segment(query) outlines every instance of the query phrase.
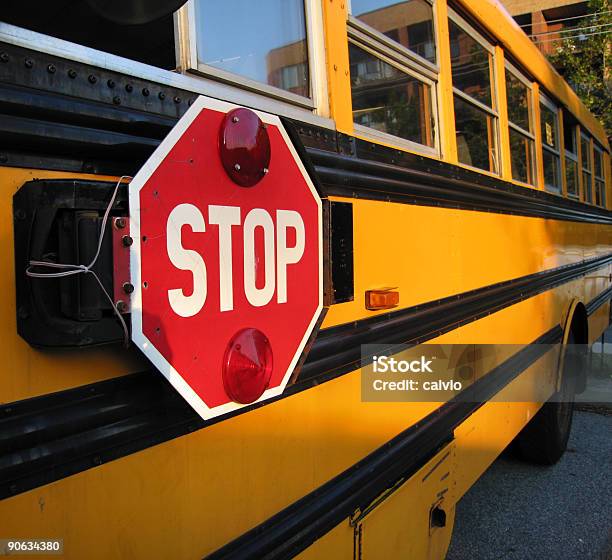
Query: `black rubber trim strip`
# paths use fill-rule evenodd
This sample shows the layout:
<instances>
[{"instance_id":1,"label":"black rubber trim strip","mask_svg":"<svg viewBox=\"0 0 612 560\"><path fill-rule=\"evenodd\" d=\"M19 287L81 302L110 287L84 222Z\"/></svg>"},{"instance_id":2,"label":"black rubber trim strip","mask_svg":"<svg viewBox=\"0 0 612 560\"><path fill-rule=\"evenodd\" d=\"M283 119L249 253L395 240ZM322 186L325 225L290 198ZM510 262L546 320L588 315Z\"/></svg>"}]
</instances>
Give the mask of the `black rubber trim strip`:
<instances>
[{"instance_id":1,"label":"black rubber trim strip","mask_svg":"<svg viewBox=\"0 0 612 560\"><path fill-rule=\"evenodd\" d=\"M587 303L586 308L587 315L590 316L596 311L610 299L612 298L612 286L611 286L602 292L597 296Z\"/></svg>"},{"instance_id":2,"label":"black rubber trim strip","mask_svg":"<svg viewBox=\"0 0 612 560\"><path fill-rule=\"evenodd\" d=\"M565 282L571 281L612 262L611 254L478 289L425 304L324 330L320 332L296 383L278 397L205 423L155 370L147 371L5 405L0 408L0 499L11 496L186 434L217 422L292 395L360 367L360 344L390 344L422 342Z\"/></svg>"},{"instance_id":3,"label":"black rubber trim strip","mask_svg":"<svg viewBox=\"0 0 612 560\"><path fill-rule=\"evenodd\" d=\"M358 509L362 510L385 490L410 477L430 460L439 449L453 439L453 430L522 372L547 352L550 344L561 342L563 332L560 326L556 326L483 377L465 390L461 401L454 399L444 404L422 420L408 428L363 459L325 484L207 557L208 560L236 559L245 560L277 560L293 558L352 514Z\"/></svg>"},{"instance_id":4,"label":"black rubber trim strip","mask_svg":"<svg viewBox=\"0 0 612 560\"><path fill-rule=\"evenodd\" d=\"M122 161L129 161L131 166L131 159L145 159L159 145L159 140L125 133L64 124L21 117L1 115L0 122L0 142L10 144L13 149L21 147L31 150L38 148L49 153L58 152L63 153L67 150L73 155L86 155L90 157L107 157Z\"/></svg>"},{"instance_id":5,"label":"black rubber trim strip","mask_svg":"<svg viewBox=\"0 0 612 560\"><path fill-rule=\"evenodd\" d=\"M424 158L404 156L407 165L400 165L402 158L387 156L385 162L371 159L382 152L398 152L389 148L377 147L375 154L371 151L355 157L313 148L307 149L319 179L324 186L327 195L387 201L410 204L434 206L519 215L560 220L612 224L612 212L542 191L519 186L474 172ZM358 148L363 141L357 141Z\"/></svg>"}]
</instances>

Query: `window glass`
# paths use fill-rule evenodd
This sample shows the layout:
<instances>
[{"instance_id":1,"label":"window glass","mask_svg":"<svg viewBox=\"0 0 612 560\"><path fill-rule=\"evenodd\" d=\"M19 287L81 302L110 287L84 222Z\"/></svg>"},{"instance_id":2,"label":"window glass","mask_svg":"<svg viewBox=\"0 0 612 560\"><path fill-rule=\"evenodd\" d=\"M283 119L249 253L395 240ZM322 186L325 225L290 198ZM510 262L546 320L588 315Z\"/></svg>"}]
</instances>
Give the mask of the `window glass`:
<instances>
[{"instance_id":1,"label":"window glass","mask_svg":"<svg viewBox=\"0 0 612 560\"><path fill-rule=\"evenodd\" d=\"M454 87L486 105L492 107L490 60L490 53L478 42L451 20L449 20L449 29L451 48L452 81Z\"/></svg>"},{"instance_id":2,"label":"window glass","mask_svg":"<svg viewBox=\"0 0 612 560\"><path fill-rule=\"evenodd\" d=\"M493 172L497 171L493 155L495 151L495 145L494 118L484 111L456 96L454 99L455 121L459 162Z\"/></svg>"},{"instance_id":3,"label":"window glass","mask_svg":"<svg viewBox=\"0 0 612 560\"><path fill-rule=\"evenodd\" d=\"M582 186L584 194L584 200L589 203L592 203L593 199L592 188L593 188L592 181L592 155L590 139L587 135L581 133L580 143L582 163Z\"/></svg>"},{"instance_id":4,"label":"window glass","mask_svg":"<svg viewBox=\"0 0 612 560\"><path fill-rule=\"evenodd\" d=\"M594 177L595 197L595 204L602 206L606 206L605 195L605 187L603 163L603 154L601 150L595 147L593 154L594 156L593 163L594 163L593 167L595 178Z\"/></svg>"},{"instance_id":5,"label":"window glass","mask_svg":"<svg viewBox=\"0 0 612 560\"><path fill-rule=\"evenodd\" d=\"M389 0L352 0L351 5L352 15L415 53L432 62L436 60L435 44L433 26L433 8L426 0L409 0L405 1Z\"/></svg>"},{"instance_id":6,"label":"window glass","mask_svg":"<svg viewBox=\"0 0 612 560\"><path fill-rule=\"evenodd\" d=\"M530 88L507 68L505 72L508 116L511 126L509 127L512 179L530 184L535 184L534 169L534 155L535 143L531 136L532 131L532 100Z\"/></svg>"},{"instance_id":7,"label":"window glass","mask_svg":"<svg viewBox=\"0 0 612 560\"><path fill-rule=\"evenodd\" d=\"M532 132L530 112L531 99L530 98L530 89L520 80L506 69L506 86L508 113L508 117L511 122L528 132Z\"/></svg>"},{"instance_id":8,"label":"window glass","mask_svg":"<svg viewBox=\"0 0 612 560\"><path fill-rule=\"evenodd\" d=\"M582 165L583 169L590 171L591 169L591 152L590 141L588 137L581 135L581 145Z\"/></svg>"},{"instance_id":9,"label":"window glass","mask_svg":"<svg viewBox=\"0 0 612 560\"><path fill-rule=\"evenodd\" d=\"M550 189L555 190L560 190L561 186L560 173L560 158L555 154L547 150L543 150L543 158L544 176L545 186Z\"/></svg>"},{"instance_id":10,"label":"window glass","mask_svg":"<svg viewBox=\"0 0 612 560\"><path fill-rule=\"evenodd\" d=\"M605 182L599 179L595 179L595 198L596 196L595 204L606 207L605 194Z\"/></svg>"},{"instance_id":11,"label":"window glass","mask_svg":"<svg viewBox=\"0 0 612 560\"><path fill-rule=\"evenodd\" d=\"M595 149L594 152L594 172L597 177L603 177L603 168L602 153L599 149Z\"/></svg>"},{"instance_id":12,"label":"window glass","mask_svg":"<svg viewBox=\"0 0 612 560\"><path fill-rule=\"evenodd\" d=\"M558 139L558 128L557 113L549 108L545 105L541 104L541 118L542 142L548 146L555 149L559 150Z\"/></svg>"},{"instance_id":13,"label":"window glass","mask_svg":"<svg viewBox=\"0 0 612 560\"><path fill-rule=\"evenodd\" d=\"M434 143L430 86L378 58L353 44L349 44L352 104L354 122L410 141L432 147Z\"/></svg>"},{"instance_id":14,"label":"window glass","mask_svg":"<svg viewBox=\"0 0 612 560\"><path fill-rule=\"evenodd\" d=\"M308 57L304 4L303 0L267 0L263 2L253 2L249 0L231 0L231 13L227 3L214 0L195 0L197 53L199 63L255 80L303 96L310 96Z\"/></svg>"},{"instance_id":15,"label":"window glass","mask_svg":"<svg viewBox=\"0 0 612 560\"><path fill-rule=\"evenodd\" d=\"M540 109L542 144L542 153L544 172L544 178L545 188L555 191L561 191L561 182L559 144L558 113L541 102Z\"/></svg>"},{"instance_id":16,"label":"window glass","mask_svg":"<svg viewBox=\"0 0 612 560\"><path fill-rule=\"evenodd\" d=\"M571 159L566 158L566 176L567 192L569 196L577 197L579 193L578 180L578 169L577 162Z\"/></svg>"},{"instance_id":17,"label":"window glass","mask_svg":"<svg viewBox=\"0 0 612 560\"><path fill-rule=\"evenodd\" d=\"M582 178L584 194L585 201L592 204L592 178L589 172L583 170L582 174Z\"/></svg>"},{"instance_id":18,"label":"window glass","mask_svg":"<svg viewBox=\"0 0 612 560\"><path fill-rule=\"evenodd\" d=\"M511 128L509 129L510 137L511 161L512 179L530 184L534 184L534 178L533 174L534 164L534 144L533 140Z\"/></svg>"},{"instance_id":19,"label":"window glass","mask_svg":"<svg viewBox=\"0 0 612 560\"><path fill-rule=\"evenodd\" d=\"M563 112L563 117L564 147L566 151L573 154L577 154L577 131L576 126L574 121L569 118L567 110Z\"/></svg>"}]
</instances>

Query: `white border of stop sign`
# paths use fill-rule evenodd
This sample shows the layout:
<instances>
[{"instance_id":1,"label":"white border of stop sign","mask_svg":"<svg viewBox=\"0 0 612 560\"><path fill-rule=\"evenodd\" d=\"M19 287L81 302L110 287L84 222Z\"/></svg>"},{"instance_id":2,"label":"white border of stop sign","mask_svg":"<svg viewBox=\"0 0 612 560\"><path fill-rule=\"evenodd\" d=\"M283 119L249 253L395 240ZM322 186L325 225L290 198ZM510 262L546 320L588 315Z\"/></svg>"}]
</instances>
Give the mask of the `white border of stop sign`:
<instances>
[{"instance_id":1,"label":"white border of stop sign","mask_svg":"<svg viewBox=\"0 0 612 560\"><path fill-rule=\"evenodd\" d=\"M202 111L206 109L226 113L239 106L200 95L154 152L129 184L130 226L130 234L134 240L130 254L131 281L135 289L132 295L131 310L132 339L134 343L169 381L182 396L202 418L208 419L228 413L250 405L231 402L212 408L208 407L198 395L144 334L142 320L142 279L141 274L140 191L170 151ZM318 247L319 259L319 291L317 308L283 377L282 383L276 387L267 389L256 402L264 401L281 394L284 390L320 317L323 306L323 267L322 202L287 133L279 118L275 115L253 110L263 122L278 128L318 207L319 239Z\"/></svg>"}]
</instances>

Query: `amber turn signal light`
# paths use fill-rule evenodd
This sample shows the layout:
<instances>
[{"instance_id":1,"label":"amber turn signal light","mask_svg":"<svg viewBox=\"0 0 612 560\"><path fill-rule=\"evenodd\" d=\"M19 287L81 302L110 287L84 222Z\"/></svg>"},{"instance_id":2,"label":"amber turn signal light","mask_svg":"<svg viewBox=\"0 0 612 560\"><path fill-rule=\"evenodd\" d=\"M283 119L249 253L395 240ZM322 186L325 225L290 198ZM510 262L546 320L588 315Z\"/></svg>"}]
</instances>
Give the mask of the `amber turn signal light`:
<instances>
[{"instance_id":1,"label":"amber turn signal light","mask_svg":"<svg viewBox=\"0 0 612 560\"><path fill-rule=\"evenodd\" d=\"M399 305L399 292L394 288L384 288L386 289L372 290L365 291L365 301L366 309L371 310L375 310L388 309L396 307Z\"/></svg>"}]
</instances>

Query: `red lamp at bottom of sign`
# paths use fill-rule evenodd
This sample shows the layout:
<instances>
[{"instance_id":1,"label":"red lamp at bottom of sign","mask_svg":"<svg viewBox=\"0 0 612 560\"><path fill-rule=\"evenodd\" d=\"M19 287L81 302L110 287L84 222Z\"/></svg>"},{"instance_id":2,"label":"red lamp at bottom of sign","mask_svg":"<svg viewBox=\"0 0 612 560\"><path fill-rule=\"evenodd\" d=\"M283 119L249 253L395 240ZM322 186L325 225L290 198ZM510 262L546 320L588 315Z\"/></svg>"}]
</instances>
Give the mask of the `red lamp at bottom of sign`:
<instances>
[{"instance_id":1,"label":"red lamp at bottom of sign","mask_svg":"<svg viewBox=\"0 0 612 560\"><path fill-rule=\"evenodd\" d=\"M260 330L253 328L246 328L237 332L230 341L226 349L223 361L222 375L224 387L227 394L234 402L245 404L254 402L259 399L269 385L273 368L273 354L269 340Z\"/></svg>"}]
</instances>

